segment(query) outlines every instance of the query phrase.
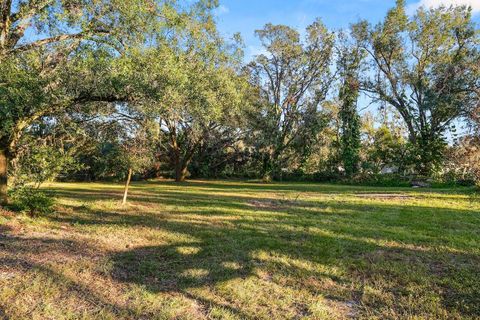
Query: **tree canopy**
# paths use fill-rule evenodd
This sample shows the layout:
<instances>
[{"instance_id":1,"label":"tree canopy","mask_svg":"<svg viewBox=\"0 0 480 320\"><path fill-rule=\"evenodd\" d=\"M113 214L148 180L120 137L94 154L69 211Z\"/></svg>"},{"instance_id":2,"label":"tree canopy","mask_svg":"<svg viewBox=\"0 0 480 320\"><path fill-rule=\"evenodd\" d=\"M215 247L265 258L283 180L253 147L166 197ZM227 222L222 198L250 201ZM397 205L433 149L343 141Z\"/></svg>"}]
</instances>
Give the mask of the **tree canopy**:
<instances>
[{"instance_id":1,"label":"tree canopy","mask_svg":"<svg viewBox=\"0 0 480 320\"><path fill-rule=\"evenodd\" d=\"M479 37L471 18L471 9L464 7L443 7L428 10L421 7L413 17L408 17L405 11L405 1L397 0L397 6L389 11L384 21L373 27L364 21L354 26L354 34L370 58L371 71L362 80L362 89L377 99L395 107L403 119L409 131L409 139L418 149L418 162L420 171L429 173L441 154L444 135L457 118L466 116L478 102L479 96L480 76L478 66L480 60Z\"/></svg>"},{"instance_id":2,"label":"tree canopy","mask_svg":"<svg viewBox=\"0 0 480 320\"><path fill-rule=\"evenodd\" d=\"M407 15L405 1L400 0L376 26L361 20L347 30L331 31L317 18L303 33L289 26L268 24L255 32L264 51L246 62L241 37L237 35L227 41L217 29L215 9L219 4L216 0L181 1L168 0L84 0L7 0L1 2L0 33L0 203L7 203L8 176L39 182L60 177L71 179L116 179L167 176L183 182L188 176L233 176L272 179L292 178L321 180L376 181L390 173L395 181L411 179L415 176L433 178L459 175L458 180L466 180L474 170L472 164L458 163L463 169L459 174L449 164L464 147L478 142L480 75L480 37L469 7L419 8L413 15ZM61 160L47 163L49 152Z\"/></svg>"}]
</instances>

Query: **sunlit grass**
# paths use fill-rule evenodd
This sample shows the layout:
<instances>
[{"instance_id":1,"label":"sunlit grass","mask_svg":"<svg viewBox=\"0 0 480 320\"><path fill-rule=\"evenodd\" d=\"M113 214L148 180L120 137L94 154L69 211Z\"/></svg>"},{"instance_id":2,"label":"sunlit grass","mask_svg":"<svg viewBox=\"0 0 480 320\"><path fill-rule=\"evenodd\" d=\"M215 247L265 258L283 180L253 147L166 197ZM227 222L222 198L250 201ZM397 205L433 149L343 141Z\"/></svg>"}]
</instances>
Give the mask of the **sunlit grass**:
<instances>
[{"instance_id":1,"label":"sunlit grass","mask_svg":"<svg viewBox=\"0 0 480 320\"><path fill-rule=\"evenodd\" d=\"M37 219L5 213L0 215L0 318L23 319L233 319L256 318L266 319L419 318L480 318L480 205L469 189L445 189L423 190L404 188L381 188L301 183L281 183L267 184L233 181L198 181L179 184L159 181L133 184L129 204L121 207L122 184L66 183L48 185L47 189L58 201L56 213Z\"/></svg>"}]
</instances>

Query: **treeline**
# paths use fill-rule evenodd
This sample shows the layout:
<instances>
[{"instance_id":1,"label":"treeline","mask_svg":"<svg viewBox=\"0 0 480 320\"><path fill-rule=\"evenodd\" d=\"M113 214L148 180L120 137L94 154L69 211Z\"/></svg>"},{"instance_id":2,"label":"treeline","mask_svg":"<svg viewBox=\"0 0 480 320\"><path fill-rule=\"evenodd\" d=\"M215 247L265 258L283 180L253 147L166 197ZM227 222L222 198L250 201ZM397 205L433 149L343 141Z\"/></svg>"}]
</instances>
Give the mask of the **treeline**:
<instances>
[{"instance_id":1,"label":"treeline","mask_svg":"<svg viewBox=\"0 0 480 320\"><path fill-rule=\"evenodd\" d=\"M181 182L188 177L286 179L391 183L419 178L458 183L469 183L479 179L479 126L480 67L479 34L468 7L420 8L412 17L406 14L404 1L399 0L380 23L373 25L364 20L356 23L346 30L332 32L318 18L302 33L288 26L268 24L256 32L264 51L246 64L240 35L225 40L216 29L214 10L219 4L214 0L201 0L187 5L180 1L127 0L117 1L4 1L0 18L0 192L2 204L7 202L7 179L13 191L19 186L36 185L51 179L86 180L124 179L132 175L139 178L172 177Z\"/></svg>"}]
</instances>

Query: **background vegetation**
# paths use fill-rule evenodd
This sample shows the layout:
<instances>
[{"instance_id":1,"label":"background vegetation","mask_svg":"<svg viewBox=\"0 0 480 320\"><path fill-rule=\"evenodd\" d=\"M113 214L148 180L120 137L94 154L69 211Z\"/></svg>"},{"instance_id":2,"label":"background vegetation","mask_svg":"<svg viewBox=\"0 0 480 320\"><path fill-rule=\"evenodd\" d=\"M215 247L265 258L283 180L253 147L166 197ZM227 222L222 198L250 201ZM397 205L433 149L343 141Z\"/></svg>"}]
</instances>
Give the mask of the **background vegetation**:
<instances>
[{"instance_id":1,"label":"background vegetation","mask_svg":"<svg viewBox=\"0 0 480 320\"><path fill-rule=\"evenodd\" d=\"M372 25L362 20L341 31L328 30L318 18L303 33L288 26L267 24L256 32L265 51L245 64L240 35L228 40L222 38L216 28L214 13L218 1L203 0L188 5L171 1L130 1L62 1L7 1L3 7L0 28L0 192L3 204L7 203L7 181L17 191L17 186L57 179L77 181L115 180L171 177L183 182L187 177L216 178L261 178L265 180L309 180L391 185L408 184L423 186L438 183L469 185L478 182L478 115L480 71L479 33L468 7L421 8L412 16L406 15L404 1L398 1L380 24Z\"/></svg>"}]
</instances>

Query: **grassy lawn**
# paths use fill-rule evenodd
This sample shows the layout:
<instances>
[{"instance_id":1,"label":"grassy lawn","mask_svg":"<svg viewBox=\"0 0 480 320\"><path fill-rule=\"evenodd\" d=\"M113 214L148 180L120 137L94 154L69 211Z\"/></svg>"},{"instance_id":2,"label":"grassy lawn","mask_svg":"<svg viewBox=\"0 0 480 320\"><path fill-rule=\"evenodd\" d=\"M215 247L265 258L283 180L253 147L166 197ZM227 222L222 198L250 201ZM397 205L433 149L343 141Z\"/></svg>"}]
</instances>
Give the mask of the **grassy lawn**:
<instances>
[{"instance_id":1,"label":"grassy lawn","mask_svg":"<svg viewBox=\"0 0 480 320\"><path fill-rule=\"evenodd\" d=\"M195 181L182 184L167 182L134 183L131 189L130 205L120 207L122 188L121 184L54 184L47 187L58 197L57 213L34 220L22 215L0 214L0 318L11 319L332 319L355 318L382 319L480 319L480 201L472 196L469 189L443 189L427 190L392 188L375 188L314 184L281 183L269 184L215 181Z\"/></svg>"}]
</instances>

